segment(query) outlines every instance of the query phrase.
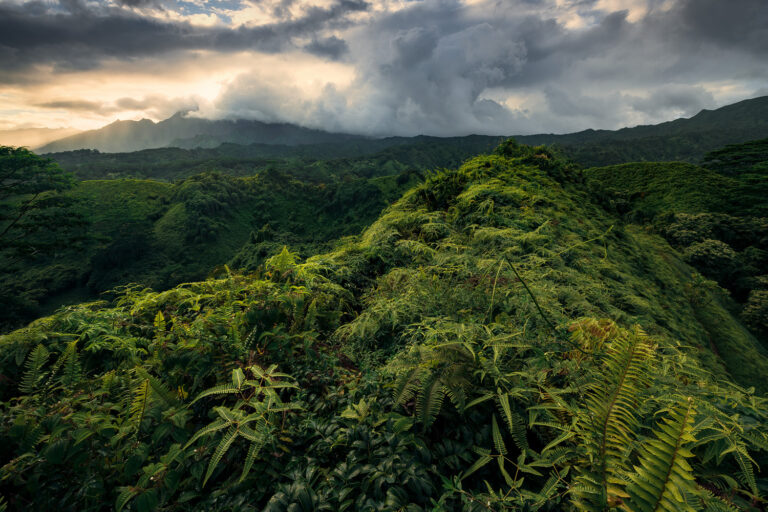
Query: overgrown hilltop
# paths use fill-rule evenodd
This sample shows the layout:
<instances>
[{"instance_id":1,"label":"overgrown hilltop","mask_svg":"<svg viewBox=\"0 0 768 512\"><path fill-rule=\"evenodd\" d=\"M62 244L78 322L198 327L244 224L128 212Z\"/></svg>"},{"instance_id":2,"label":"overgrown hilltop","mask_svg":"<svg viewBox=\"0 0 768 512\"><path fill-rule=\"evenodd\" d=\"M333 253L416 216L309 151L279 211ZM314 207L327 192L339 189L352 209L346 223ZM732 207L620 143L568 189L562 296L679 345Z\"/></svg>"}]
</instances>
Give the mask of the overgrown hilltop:
<instances>
[{"instance_id":1,"label":"overgrown hilltop","mask_svg":"<svg viewBox=\"0 0 768 512\"><path fill-rule=\"evenodd\" d=\"M188 281L203 279L215 268L229 262L243 269L254 268L287 243L304 256L327 250L340 237L358 233L376 219L380 211L421 178L419 172L411 171L367 178L354 176L341 179L318 173L312 182L272 168L252 177L237 178L216 173L204 173L172 184L149 180L96 180L80 182L63 196L72 204L60 217L82 219L81 239L77 245L64 243L52 244L50 250L37 252L22 260L6 262L5 251L0 251L0 299L6 305L0 312L0 332L16 327L61 306L94 299L116 287L135 283L161 290Z\"/></svg>"},{"instance_id":2,"label":"overgrown hilltop","mask_svg":"<svg viewBox=\"0 0 768 512\"><path fill-rule=\"evenodd\" d=\"M350 510L761 510L768 482L757 469L768 460L768 408L764 396L765 350L730 311L728 295L689 267L663 237L627 221L592 197L583 175L547 150L508 143L453 170L438 172L408 192L359 237L346 239L336 250L301 261L286 248L249 276L223 270L216 278L160 292L128 290L112 304L92 303L66 309L1 338L2 464L0 483L11 508L57 506L61 509ZM739 365L715 354L720 345L743 353Z\"/></svg>"},{"instance_id":3,"label":"overgrown hilltop","mask_svg":"<svg viewBox=\"0 0 768 512\"><path fill-rule=\"evenodd\" d=\"M58 197L71 205L58 213L51 225L62 229L65 219L80 220L77 245L58 240L45 251L39 251L20 262L9 262L0 246L0 299L7 307L0 309L0 332L6 332L63 305L92 300L118 286L135 283L161 290L183 282L204 279L215 267L225 264L249 270L286 244L305 256L328 250L339 237L356 234L376 220L381 210L421 179L426 169L456 166L474 154L493 150L499 138L473 136L450 139L424 137L397 139L399 146L367 154L394 144L391 139L363 144L364 139L337 144L293 147L258 145L246 146L226 145L214 150L157 149L124 154L104 154L85 150L53 155L59 163L85 182L71 180L69 192ZM62 172L55 163L27 152L32 158ZM0 231L6 226L0 213Z\"/></svg>"}]
</instances>

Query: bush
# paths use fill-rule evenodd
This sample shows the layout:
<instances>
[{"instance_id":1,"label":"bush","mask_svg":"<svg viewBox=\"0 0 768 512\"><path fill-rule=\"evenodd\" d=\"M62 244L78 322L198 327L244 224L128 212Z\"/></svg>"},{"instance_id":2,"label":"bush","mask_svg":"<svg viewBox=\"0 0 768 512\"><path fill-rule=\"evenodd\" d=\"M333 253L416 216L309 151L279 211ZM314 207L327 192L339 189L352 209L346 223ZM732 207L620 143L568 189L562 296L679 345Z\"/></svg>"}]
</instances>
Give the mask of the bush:
<instances>
[{"instance_id":1,"label":"bush","mask_svg":"<svg viewBox=\"0 0 768 512\"><path fill-rule=\"evenodd\" d=\"M718 281L719 283L724 284L732 280L740 274L742 266L736 252L727 244L718 240L708 239L701 242L696 243L686 248L683 254L685 261L695 267L704 275Z\"/></svg>"}]
</instances>

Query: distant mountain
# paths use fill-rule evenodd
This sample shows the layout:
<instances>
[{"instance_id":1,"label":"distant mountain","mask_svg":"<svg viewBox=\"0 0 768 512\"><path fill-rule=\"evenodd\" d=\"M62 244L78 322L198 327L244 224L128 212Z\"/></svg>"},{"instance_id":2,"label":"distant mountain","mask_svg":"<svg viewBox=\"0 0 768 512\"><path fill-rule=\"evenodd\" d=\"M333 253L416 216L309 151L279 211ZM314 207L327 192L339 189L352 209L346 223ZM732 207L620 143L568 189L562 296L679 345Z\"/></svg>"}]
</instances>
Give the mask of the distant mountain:
<instances>
[{"instance_id":1,"label":"distant mountain","mask_svg":"<svg viewBox=\"0 0 768 512\"><path fill-rule=\"evenodd\" d=\"M545 144L559 146L568 157L586 166L600 166L639 161L683 161L698 163L708 153L725 145L768 137L768 95L728 105L715 110L703 110L691 118L683 118L654 125L645 125L617 130L589 130L568 134L541 134L515 137L520 142L533 145Z\"/></svg>"},{"instance_id":2,"label":"distant mountain","mask_svg":"<svg viewBox=\"0 0 768 512\"><path fill-rule=\"evenodd\" d=\"M249 144L270 144L289 145L334 143L366 139L361 136L331 133L284 123L267 123L249 120L221 120L215 121L190 117L181 112L171 117L156 123L147 119L136 121L116 121L102 128L88 131L64 138L37 148L38 153L47 153L85 149L94 149L104 152L114 153L166 147L194 148L198 147L212 148L224 143Z\"/></svg>"},{"instance_id":3,"label":"distant mountain","mask_svg":"<svg viewBox=\"0 0 768 512\"><path fill-rule=\"evenodd\" d=\"M331 133L284 123L268 123L246 120L226 120L214 121L189 117L181 112L159 123L145 119L140 121L117 121L101 129L88 131L53 142L37 149L41 154L86 149L93 149L109 153L122 153L146 149L176 147L184 149L217 148L224 143L251 146L238 151L231 147L226 152L245 152L252 156L283 156L297 154L324 158L370 154L388 147L438 139L419 137L396 137L374 139L358 135ZM738 102L715 110L703 110L691 118L683 118L655 125L645 125L617 130L589 130L568 134L543 134L514 136L519 142L534 145L546 144L559 146L567 156L585 166L611 165L631 161L679 161L699 162L705 154L725 145L768 137L768 96ZM301 145L305 148L297 152L296 145Z\"/></svg>"}]
</instances>

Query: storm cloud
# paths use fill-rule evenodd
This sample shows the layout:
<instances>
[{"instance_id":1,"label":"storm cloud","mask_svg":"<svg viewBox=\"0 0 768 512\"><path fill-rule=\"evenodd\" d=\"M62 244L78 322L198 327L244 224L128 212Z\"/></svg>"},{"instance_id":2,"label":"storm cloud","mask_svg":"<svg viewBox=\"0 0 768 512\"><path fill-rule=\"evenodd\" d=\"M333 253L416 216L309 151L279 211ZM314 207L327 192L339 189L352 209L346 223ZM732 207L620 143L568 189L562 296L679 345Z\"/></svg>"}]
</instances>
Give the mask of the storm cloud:
<instances>
[{"instance_id":1,"label":"storm cloud","mask_svg":"<svg viewBox=\"0 0 768 512\"><path fill-rule=\"evenodd\" d=\"M223 59L240 52L252 53L255 61L222 83L216 95L200 99L183 90L170 99L154 95L149 103L117 97L106 106L158 115L177 107L200 108L195 115L213 118L252 118L268 121L286 121L322 129L379 135L402 134L460 135L470 133L504 134L572 131L587 128L608 128L663 121L759 94L768 84L768 12L764 0L321 0L264 0L260 2L206 2L208 9L187 11L186 3L127 0L99 3L72 0L55 4L0 4L0 62L6 83L33 81L39 68L52 66L54 74L98 69L108 63L154 59L183 60L200 51L215 52ZM312 59L343 67L345 79L321 71L297 81L296 74L255 63L258 55L278 55L299 67Z\"/></svg>"},{"instance_id":2,"label":"storm cloud","mask_svg":"<svg viewBox=\"0 0 768 512\"><path fill-rule=\"evenodd\" d=\"M347 25L344 18L349 14L367 10L369 5L364 0L337 0L326 7L314 7L306 11L303 16L252 27L246 26L233 27L221 25L207 27L195 25L187 21L170 21L157 16L153 17L109 4L103 5L70 0L60 2L47 10L36 2L21 4L0 3L0 67L10 71L18 71L41 65L52 64L62 69L90 69L100 66L103 60L109 58L128 59L146 57L186 50L202 50L228 52L247 50L272 53L291 49L295 38L316 38L319 31ZM120 1L120 5L132 7L151 5L155 3L139 0ZM316 41L317 48L342 45L342 40Z\"/></svg>"}]
</instances>

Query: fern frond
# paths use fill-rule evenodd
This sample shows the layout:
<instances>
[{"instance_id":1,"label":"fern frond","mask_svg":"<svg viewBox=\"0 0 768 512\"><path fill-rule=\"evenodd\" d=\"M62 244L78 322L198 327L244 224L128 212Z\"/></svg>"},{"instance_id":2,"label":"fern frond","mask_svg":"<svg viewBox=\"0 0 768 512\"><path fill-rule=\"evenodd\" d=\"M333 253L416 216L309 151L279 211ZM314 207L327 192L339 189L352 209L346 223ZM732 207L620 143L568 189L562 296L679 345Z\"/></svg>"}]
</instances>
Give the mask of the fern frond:
<instances>
[{"instance_id":1,"label":"fern frond","mask_svg":"<svg viewBox=\"0 0 768 512\"><path fill-rule=\"evenodd\" d=\"M223 384L207 389L202 392L193 400L192 404L193 404L205 397L217 395L230 394L234 394L239 393L238 389L230 384Z\"/></svg>"},{"instance_id":2,"label":"fern frond","mask_svg":"<svg viewBox=\"0 0 768 512\"><path fill-rule=\"evenodd\" d=\"M236 438L238 434L237 428L231 427L225 434L224 434L209 463L203 483L204 487L217 466Z\"/></svg>"},{"instance_id":3,"label":"fern frond","mask_svg":"<svg viewBox=\"0 0 768 512\"><path fill-rule=\"evenodd\" d=\"M517 412L512 410L509 400L509 395L504 393L498 393L497 396L498 405L502 412L509 430L517 447L522 451L528 449L528 443L525 422Z\"/></svg>"},{"instance_id":4,"label":"fern frond","mask_svg":"<svg viewBox=\"0 0 768 512\"><path fill-rule=\"evenodd\" d=\"M577 425L589 458L593 461L585 466L577 479L586 479L596 482L600 490L599 494L578 495L577 504L587 510L602 510L625 496L623 489L625 483L620 476L627 471L627 450L638 424L634 411L638 408L641 393L648 384L647 371L651 348L640 330L629 333L617 333L617 337L611 342L605 355L600 379L593 386L586 399L586 414L581 415Z\"/></svg>"},{"instance_id":5,"label":"fern frond","mask_svg":"<svg viewBox=\"0 0 768 512\"><path fill-rule=\"evenodd\" d=\"M739 509L731 503L723 498L716 495L708 489L699 486L698 492L702 505L707 512L739 512Z\"/></svg>"},{"instance_id":6,"label":"fern frond","mask_svg":"<svg viewBox=\"0 0 768 512\"><path fill-rule=\"evenodd\" d=\"M445 396L445 389L440 379L436 375L432 375L425 380L416 402L416 413L425 430L434 422L442 407L442 403Z\"/></svg>"},{"instance_id":7,"label":"fern frond","mask_svg":"<svg viewBox=\"0 0 768 512\"><path fill-rule=\"evenodd\" d=\"M26 369L19 388L22 393L27 394L33 393L38 383L44 375L42 369L48 359L50 352L42 345L37 345L29 355L25 367Z\"/></svg>"},{"instance_id":8,"label":"fern frond","mask_svg":"<svg viewBox=\"0 0 768 512\"><path fill-rule=\"evenodd\" d=\"M758 495L757 483L755 479L753 467L756 463L749 454L745 446L742 442L729 439L730 446L721 453L721 457L727 454L731 453L736 460L741 470L741 477L754 495Z\"/></svg>"},{"instance_id":9,"label":"fern frond","mask_svg":"<svg viewBox=\"0 0 768 512\"><path fill-rule=\"evenodd\" d=\"M393 394L395 403L398 405L403 405L405 404L414 397L417 389L417 383L422 369L414 367L408 371L403 373L396 379Z\"/></svg>"},{"instance_id":10,"label":"fern frond","mask_svg":"<svg viewBox=\"0 0 768 512\"><path fill-rule=\"evenodd\" d=\"M507 455L507 449L497 422L495 413L492 417L492 435L495 446L498 454L503 455Z\"/></svg>"},{"instance_id":11,"label":"fern frond","mask_svg":"<svg viewBox=\"0 0 768 512\"><path fill-rule=\"evenodd\" d=\"M629 498L627 508L634 512L651 512L676 510L683 511L694 511L686 496L697 494L692 468L685 460L693 455L685 446L696 441L692 433L695 410L691 399L686 403L668 411L668 416L659 421L654 432L655 438L648 441L642 446L639 461L640 466L635 466L635 472L629 475L631 482L627 487Z\"/></svg>"},{"instance_id":12,"label":"fern frond","mask_svg":"<svg viewBox=\"0 0 768 512\"><path fill-rule=\"evenodd\" d=\"M77 349L77 341L76 340L69 343L65 352L66 356L66 361L63 366L62 375L59 382L65 387L69 387L73 386L79 382L81 378L81 366L79 360Z\"/></svg>"},{"instance_id":13,"label":"fern frond","mask_svg":"<svg viewBox=\"0 0 768 512\"><path fill-rule=\"evenodd\" d=\"M176 394L172 391L158 378L152 375L143 369L138 369L137 372L139 376L147 381L150 388L155 397L161 400L165 406L170 407L176 406L180 403Z\"/></svg>"},{"instance_id":14,"label":"fern frond","mask_svg":"<svg viewBox=\"0 0 768 512\"><path fill-rule=\"evenodd\" d=\"M261 448L261 445L253 442L250 446L244 465L239 481L242 482L246 478L250 471L256 459Z\"/></svg>"},{"instance_id":15,"label":"fern frond","mask_svg":"<svg viewBox=\"0 0 768 512\"><path fill-rule=\"evenodd\" d=\"M231 425L224 420L218 419L213 422L205 427L204 427L194 434L192 438L188 441L184 447L186 449L201 437L208 434L221 430Z\"/></svg>"},{"instance_id":16,"label":"fern frond","mask_svg":"<svg viewBox=\"0 0 768 512\"><path fill-rule=\"evenodd\" d=\"M57 360L52 367L48 382L53 382L61 369L62 373L58 378L59 384L66 387L72 386L80 380L81 372L76 345L77 345L77 339L67 344L66 349L62 352Z\"/></svg>"},{"instance_id":17,"label":"fern frond","mask_svg":"<svg viewBox=\"0 0 768 512\"><path fill-rule=\"evenodd\" d=\"M481 454L480 458L476 461L462 474L461 478L464 479L466 478L489 463L493 458L489 455L485 454Z\"/></svg>"},{"instance_id":18,"label":"fern frond","mask_svg":"<svg viewBox=\"0 0 768 512\"><path fill-rule=\"evenodd\" d=\"M134 425L136 430L138 431L144 418L150 398L150 388L148 379L142 379L138 387L134 390L134 394L129 411L129 422Z\"/></svg>"}]
</instances>

